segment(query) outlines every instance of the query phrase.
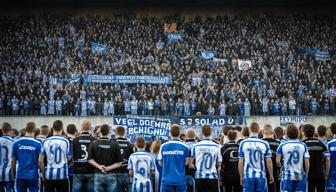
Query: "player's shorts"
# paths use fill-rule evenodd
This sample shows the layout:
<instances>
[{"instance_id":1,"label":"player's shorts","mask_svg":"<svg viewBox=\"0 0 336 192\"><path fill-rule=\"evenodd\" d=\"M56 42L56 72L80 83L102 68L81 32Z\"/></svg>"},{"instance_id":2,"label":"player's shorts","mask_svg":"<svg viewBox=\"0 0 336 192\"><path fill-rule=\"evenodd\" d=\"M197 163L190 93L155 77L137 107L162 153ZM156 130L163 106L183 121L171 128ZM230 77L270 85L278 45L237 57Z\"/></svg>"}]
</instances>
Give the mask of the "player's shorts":
<instances>
[{"instance_id":1,"label":"player's shorts","mask_svg":"<svg viewBox=\"0 0 336 192\"><path fill-rule=\"evenodd\" d=\"M334 192L336 191L336 174L330 174L327 181L326 187L326 191L331 192L331 191Z\"/></svg>"},{"instance_id":2,"label":"player's shorts","mask_svg":"<svg viewBox=\"0 0 336 192\"><path fill-rule=\"evenodd\" d=\"M186 183L185 185L170 185L162 184L161 188L161 192L186 192L187 188L187 187Z\"/></svg>"},{"instance_id":3,"label":"player's shorts","mask_svg":"<svg viewBox=\"0 0 336 192\"><path fill-rule=\"evenodd\" d=\"M154 191L152 189L151 181L143 182L134 182L133 180L132 188L132 192L150 192Z\"/></svg>"},{"instance_id":4,"label":"player's shorts","mask_svg":"<svg viewBox=\"0 0 336 192\"><path fill-rule=\"evenodd\" d=\"M266 178L244 178L243 188L243 192L267 192L268 188L267 187L267 182Z\"/></svg>"},{"instance_id":5,"label":"player's shorts","mask_svg":"<svg viewBox=\"0 0 336 192\"><path fill-rule=\"evenodd\" d=\"M281 184L280 184L282 192L293 192L291 191L300 192L306 192L308 188L307 187L307 180L305 179L301 179L303 180L281 180Z\"/></svg>"}]
</instances>

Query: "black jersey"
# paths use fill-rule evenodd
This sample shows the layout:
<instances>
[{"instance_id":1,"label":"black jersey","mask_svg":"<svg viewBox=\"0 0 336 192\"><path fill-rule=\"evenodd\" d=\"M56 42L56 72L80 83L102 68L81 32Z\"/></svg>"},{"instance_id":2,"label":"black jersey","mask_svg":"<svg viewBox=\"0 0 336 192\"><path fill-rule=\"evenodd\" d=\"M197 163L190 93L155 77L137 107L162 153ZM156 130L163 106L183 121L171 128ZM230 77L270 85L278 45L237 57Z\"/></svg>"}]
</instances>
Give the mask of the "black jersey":
<instances>
[{"instance_id":1,"label":"black jersey","mask_svg":"<svg viewBox=\"0 0 336 192\"><path fill-rule=\"evenodd\" d=\"M121 155L120 150L119 144L115 141L114 141L109 138L105 137L101 137L90 144L89 151L89 155L88 159L90 160L92 159L96 161L99 165L109 166L114 164L115 163L122 162L123 160ZM114 170L109 171L114 173L117 171L115 170ZM100 170L96 169L97 172L100 172Z\"/></svg>"},{"instance_id":2,"label":"black jersey","mask_svg":"<svg viewBox=\"0 0 336 192\"><path fill-rule=\"evenodd\" d=\"M88 153L90 142L91 144L94 140L93 136L91 134L87 133L82 133L73 140L73 153L74 169L74 173L77 174L87 174L94 173L94 169L92 165L88 163Z\"/></svg>"},{"instance_id":3,"label":"black jersey","mask_svg":"<svg viewBox=\"0 0 336 192\"><path fill-rule=\"evenodd\" d=\"M221 169L221 176L222 178L226 178L229 177L233 179L235 178L239 180L238 165L239 157L238 153L239 149L239 145L237 143L233 142L229 142L229 143L224 144L222 148L221 149L222 160Z\"/></svg>"},{"instance_id":4,"label":"black jersey","mask_svg":"<svg viewBox=\"0 0 336 192\"><path fill-rule=\"evenodd\" d=\"M129 158L132 153L134 153L133 144L132 144L127 140L124 138L118 138L114 141L118 142L120 150L121 155L123 160L123 164L121 168L116 169L116 172L121 173L128 173L127 167L128 161Z\"/></svg>"},{"instance_id":5,"label":"black jersey","mask_svg":"<svg viewBox=\"0 0 336 192\"><path fill-rule=\"evenodd\" d=\"M279 148L280 142L278 140L270 138L263 138L263 140L268 142L269 144L272 155L273 172L273 177L274 177L276 181L278 177L279 179L280 173L280 169L276 164L276 153L278 146ZM267 171L267 178L269 178L269 175Z\"/></svg>"},{"instance_id":6,"label":"black jersey","mask_svg":"<svg viewBox=\"0 0 336 192\"><path fill-rule=\"evenodd\" d=\"M313 138L308 138L302 141L303 142L307 145L307 147L309 152L310 158L309 160L311 165L309 170L308 179L311 178L311 179L318 178L323 178L324 174L324 157L329 155L329 153L325 144L321 141L317 139Z\"/></svg>"}]
</instances>

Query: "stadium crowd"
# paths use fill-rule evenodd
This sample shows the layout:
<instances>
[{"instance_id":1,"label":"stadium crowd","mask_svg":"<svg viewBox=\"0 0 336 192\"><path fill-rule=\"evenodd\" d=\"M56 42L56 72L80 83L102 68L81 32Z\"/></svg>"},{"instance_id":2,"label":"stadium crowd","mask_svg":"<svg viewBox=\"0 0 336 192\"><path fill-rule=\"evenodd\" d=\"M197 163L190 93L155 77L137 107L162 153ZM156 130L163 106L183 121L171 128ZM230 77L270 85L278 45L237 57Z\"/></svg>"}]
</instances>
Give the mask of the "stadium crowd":
<instances>
[{"instance_id":1,"label":"stadium crowd","mask_svg":"<svg viewBox=\"0 0 336 192\"><path fill-rule=\"evenodd\" d=\"M243 14L212 17L196 17L188 18L181 16L157 17L138 17L134 14L108 16L78 16L45 14L30 16L0 17L0 56L1 68L0 115L76 115L80 116L95 115L131 114L146 115L194 115L199 112L204 115L286 115L335 114L336 104L335 74L336 70L335 57L325 61L317 61L306 49L313 48L329 52L333 57L336 49L336 22L331 16L294 14L285 16L280 16L269 13L260 13L255 15ZM174 82L170 85L132 84L89 84L83 87L83 79L86 74L107 75L137 75L170 76ZM176 23L176 31L183 34L183 38L173 43L169 41L163 26L167 23ZM93 53L91 45L92 41L104 44L108 49L107 53ZM239 70L238 59L252 61L252 67L246 70ZM201 54L205 51L216 51L215 58L202 59Z\"/></svg>"},{"instance_id":2,"label":"stadium crowd","mask_svg":"<svg viewBox=\"0 0 336 192\"><path fill-rule=\"evenodd\" d=\"M0 142L1 147L0 176L0 191L17 192L29 191L64 192L70 191L75 192L108 191L115 192L142 191L167 192L217 192L268 191L273 192L284 191L331 192L336 190L336 170L335 163L336 123L332 123L329 127L321 125L316 128L312 124L307 124L297 127L290 122L285 129L278 127L273 129L271 125L266 125L262 128L254 121L249 127L231 126L223 126L223 135L219 138L213 138L211 126L205 125L201 127L201 135L196 135L194 128L189 128L183 134L179 125L173 124L170 129L170 141L155 140L147 142L140 135L133 144L127 138L124 127L118 125L114 131L114 138L111 137L111 128L106 124L92 128L91 122L83 119L79 131L73 123L64 127L62 120L55 120L51 128L43 124L39 129L34 122L28 122L26 128L22 130L20 135L7 121L2 124Z\"/></svg>"}]
</instances>

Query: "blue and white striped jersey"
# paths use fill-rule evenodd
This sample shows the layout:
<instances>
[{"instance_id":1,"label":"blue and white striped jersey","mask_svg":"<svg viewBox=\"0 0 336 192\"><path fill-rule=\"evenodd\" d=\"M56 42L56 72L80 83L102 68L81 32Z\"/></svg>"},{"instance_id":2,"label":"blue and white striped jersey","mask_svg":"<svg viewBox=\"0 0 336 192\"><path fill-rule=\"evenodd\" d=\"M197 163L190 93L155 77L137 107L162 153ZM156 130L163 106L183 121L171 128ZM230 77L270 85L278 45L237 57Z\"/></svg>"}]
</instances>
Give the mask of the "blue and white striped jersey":
<instances>
[{"instance_id":1,"label":"blue and white striped jersey","mask_svg":"<svg viewBox=\"0 0 336 192\"><path fill-rule=\"evenodd\" d=\"M14 141L10 136L4 136L0 137L0 147L1 151L0 156L0 182L6 182L11 181L13 180L13 176L12 178L10 170L11 168L12 154Z\"/></svg>"},{"instance_id":2,"label":"blue and white striped jersey","mask_svg":"<svg viewBox=\"0 0 336 192\"><path fill-rule=\"evenodd\" d=\"M157 159L157 155L153 155L155 166L155 173L153 181L153 184L154 192L159 192L161 188L161 181L162 167L160 165L158 160Z\"/></svg>"},{"instance_id":3,"label":"blue and white striped jersey","mask_svg":"<svg viewBox=\"0 0 336 192\"><path fill-rule=\"evenodd\" d=\"M327 145L328 150L330 154L330 175L336 175L336 162L335 164L336 160L336 139L332 139L334 140L329 141Z\"/></svg>"},{"instance_id":4,"label":"blue and white striped jersey","mask_svg":"<svg viewBox=\"0 0 336 192\"><path fill-rule=\"evenodd\" d=\"M268 142L264 141L260 139L255 136L253 136L249 138L244 140L240 143L239 150L239 158L243 158L244 160L244 167L243 174L244 178L266 178L265 159L265 158L270 157L272 156Z\"/></svg>"},{"instance_id":5,"label":"blue and white striped jersey","mask_svg":"<svg viewBox=\"0 0 336 192\"><path fill-rule=\"evenodd\" d=\"M133 171L133 178L132 191L143 192L152 192L151 176L151 172L154 172L155 168L154 160L152 155L147 152L143 151L139 151L137 152L132 154L129 159L128 162L128 169Z\"/></svg>"},{"instance_id":6,"label":"blue and white striped jersey","mask_svg":"<svg viewBox=\"0 0 336 192\"><path fill-rule=\"evenodd\" d=\"M282 158L282 180L302 180L305 174L304 167L304 160L310 158L308 150L306 144L297 140L287 140L287 142L282 143L278 148L276 154L277 156L281 156Z\"/></svg>"},{"instance_id":7,"label":"blue and white striped jersey","mask_svg":"<svg viewBox=\"0 0 336 192\"><path fill-rule=\"evenodd\" d=\"M205 139L200 142L195 144L192 146L191 155L195 160L196 168L195 178L198 179L218 179L218 175L216 166L217 164L222 162L222 157L220 153L220 149L221 147L217 144L209 139Z\"/></svg>"},{"instance_id":8,"label":"blue and white striped jersey","mask_svg":"<svg viewBox=\"0 0 336 192\"><path fill-rule=\"evenodd\" d=\"M68 179L68 162L67 164L68 159L67 158L72 156L72 152L70 148L69 140L61 136L53 136L51 137L46 139L43 143L42 151L41 154L45 156L47 159L46 173L45 174L46 179L51 180L55 180Z\"/></svg>"}]
</instances>

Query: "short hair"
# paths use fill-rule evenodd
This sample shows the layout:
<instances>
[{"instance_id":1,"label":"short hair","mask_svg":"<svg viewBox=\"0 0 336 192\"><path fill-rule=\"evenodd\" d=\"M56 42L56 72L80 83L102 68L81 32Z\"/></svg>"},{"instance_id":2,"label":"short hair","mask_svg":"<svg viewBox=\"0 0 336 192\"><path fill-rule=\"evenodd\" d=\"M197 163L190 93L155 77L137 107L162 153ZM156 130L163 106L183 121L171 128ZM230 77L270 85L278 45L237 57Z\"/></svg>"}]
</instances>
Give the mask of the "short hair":
<instances>
[{"instance_id":1,"label":"short hair","mask_svg":"<svg viewBox=\"0 0 336 192\"><path fill-rule=\"evenodd\" d=\"M91 122L87 119L83 119L81 122L81 130L84 131L88 131L86 132L90 131L91 127Z\"/></svg>"},{"instance_id":2,"label":"short hair","mask_svg":"<svg viewBox=\"0 0 336 192\"><path fill-rule=\"evenodd\" d=\"M40 129L40 134L43 135L48 135L49 133L49 127L46 125L42 125Z\"/></svg>"},{"instance_id":3,"label":"short hair","mask_svg":"<svg viewBox=\"0 0 336 192\"><path fill-rule=\"evenodd\" d=\"M11 132L13 134L16 136L19 136L20 133L19 132L17 129L13 128Z\"/></svg>"},{"instance_id":4,"label":"short hair","mask_svg":"<svg viewBox=\"0 0 336 192\"><path fill-rule=\"evenodd\" d=\"M280 139L283 138L284 132L283 128L281 127L276 127L274 130L275 135L276 139Z\"/></svg>"},{"instance_id":5,"label":"short hair","mask_svg":"<svg viewBox=\"0 0 336 192\"><path fill-rule=\"evenodd\" d=\"M315 129L315 127L313 125L309 124L305 124L302 129L303 134L304 132L305 137L314 137Z\"/></svg>"},{"instance_id":6,"label":"short hair","mask_svg":"<svg viewBox=\"0 0 336 192\"><path fill-rule=\"evenodd\" d=\"M40 136L40 129L38 128L35 129L35 133L34 137L38 136L39 134Z\"/></svg>"},{"instance_id":7,"label":"short hair","mask_svg":"<svg viewBox=\"0 0 336 192\"><path fill-rule=\"evenodd\" d=\"M66 132L69 134L75 135L77 133L77 129L75 125L73 124L69 124L68 126L67 124Z\"/></svg>"},{"instance_id":8,"label":"short hair","mask_svg":"<svg viewBox=\"0 0 336 192\"><path fill-rule=\"evenodd\" d=\"M36 128L36 124L33 122L28 122L26 125L25 131L29 133L34 133Z\"/></svg>"},{"instance_id":9,"label":"short hair","mask_svg":"<svg viewBox=\"0 0 336 192\"><path fill-rule=\"evenodd\" d=\"M170 133L172 137L179 137L180 133L180 126L176 124L173 124L170 129Z\"/></svg>"},{"instance_id":10,"label":"short hair","mask_svg":"<svg viewBox=\"0 0 336 192\"><path fill-rule=\"evenodd\" d=\"M248 127L244 127L242 130L242 134L241 132L242 136L247 137L251 136L250 135L249 128Z\"/></svg>"},{"instance_id":11,"label":"short hair","mask_svg":"<svg viewBox=\"0 0 336 192\"><path fill-rule=\"evenodd\" d=\"M205 125L203 126L202 127L202 134L206 137L212 136L211 135L212 131L210 126L209 125Z\"/></svg>"},{"instance_id":12,"label":"short hair","mask_svg":"<svg viewBox=\"0 0 336 192\"><path fill-rule=\"evenodd\" d=\"M121 126L117 126L115 129L115 134L122 136L126 135L125 134L125 127Z\"/></svg>"},{"instance_id":13,"label":"short hair","mask_svg":"<svg viewBox=\"0 0 336 192\"><path fill-rule=\"evenodd\" d=\"M293 124L289 124L287 127L286 132L287 137L290 139L297 139L299 135L299 131L297 127Z\"/></svg>"},{"instance_id":14,"label":"short hair","mask_svg":"<svg viewBox=\"0 0 336 192\"><path fill-rule=\"evenodd\" d=\"M2 125L2 130L4 134L8 134L12 129L12 127L10 123L6 122L5 121Z\"/></svg>"},{"instance_id":15,"label":"short hair","mask_svg":"<svg viewBox=\"0 0 336 192\"><path fill-rule=\"evenodd\" d=\"M250 131L253 133L259 133L259 124L255 122L251 123L250 127Z\"/></svg>"},{"instance_id":16,"label":"short hair","mask_svg":"<svg viewBox=\"0 0 336 192\"><path fill-rule=\"evenodd\" d=\"M180 138L182 141L184 136L184 140L186 136L183 132L181 135L180 133Z\"/></svg>"},{"instance_id":17,"label":"short hair","mask_svg":"<svg viewBox=\"0 0 336 192\"><path fill-rule=\"evenodd\" d=\"M269 135L274 133L272 126L268 124L267 124L266 125L265 124L263 128L263 132L265 135Z\"/></svg>"},{"instance_id":18,"label":"short hair","mask_svg":"<svg viewBox=\"0 0 336 192\"><path fill-rule=\"evenodd\" d=\"M59 132L63 130L63 122L60 120L56 120L55 122L54 120L53 126L53 130Z\"/></svg>"},{"instance_id":19,"label":"short hair","mask_svg":"<svg viewBox=\"0 0 336 192\"><path fill-rule=\"evenodd\" d=\"M231 141L236 140L237 136L237 132L233 130L229 130L227 134L229 141Z\"/></svg>"},{"instance_id":20,"label":"short hair","mask_svg":"<svg viewBox=\"0 0 336 192\"><path fill-rule=\"evenodd\" d=\"M236 125L233 129L239 132L243 131L242 130L242 127L237 125L237 127Z\"/></svg>"},{"instance_id":21,"label":"short hair","mask_svg":"<svg viewBox=\"0 0 336 192\"><path fill-rule=\"evenodd\" d=\"M145 148L146 144L145 139L142 137L140 136L136 138L136 143L135 143L138 148Z\"/></svg>"},{"instance_id":22,"label":"short hair","mask_svg":"<svg viewBox=\"0 0 336 192\"><path fill-rule=\"evenodd\" d=\"M232 126L228 125L227 125L223 127L222 130L224 135L227 135L229 130L232 130L234 128Z\"/></svg>"},{"instance_id":23,"label":"short hair","mask_svg":"<svg viewBox=\"0 0 336 192\"><path fill-rule=\"evenodd\" d=\"M192 128L188 128L186 131L186 138L189 139L195 139L196 135L196 133L194 129Z\"/></svg>"},{"instance_id":24,"label":"short hair","mask_svg":"<svg viewBox=\"0 0 336 192\"><path fill-rule=\"evenodd\" d=\"M100 133L101 131L102 136L107 136L110 132L110 128L107 124L103 124L100 128Z\"/></svg>"},{"instance_id":25,"label":"short hair","mask_svg":"<svg viewBox=\"0 0 336 192\"><path fill-rule=\"evenodd\" d=\"M317 128L317 133L319 137L325 137L327 133L327 129L326 126L322 125L319 125Z\"/></svg>"},{"instance_id":26,"label":"short hair","mask_svg":"<svg viewBox=\"0 0 336 192\"><path fill-rule=\"evenodd\" d=\"M333 134L336 134L336 122L335 122L330 125L330 129Z\"/></svg>"},{"instance_id":27,"label":"short hair","mask_svg":"<svg viewBox=\"0 0 336 192\"><path fill-rule=\"evenodd\" d=\"M150 147L151 151L152 154L157 154L159 151L162 144L163 143L159 140L154 140L151 145L151 149Z\"/></svg>"}]
</instances>

